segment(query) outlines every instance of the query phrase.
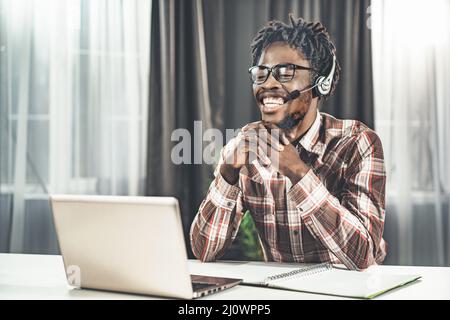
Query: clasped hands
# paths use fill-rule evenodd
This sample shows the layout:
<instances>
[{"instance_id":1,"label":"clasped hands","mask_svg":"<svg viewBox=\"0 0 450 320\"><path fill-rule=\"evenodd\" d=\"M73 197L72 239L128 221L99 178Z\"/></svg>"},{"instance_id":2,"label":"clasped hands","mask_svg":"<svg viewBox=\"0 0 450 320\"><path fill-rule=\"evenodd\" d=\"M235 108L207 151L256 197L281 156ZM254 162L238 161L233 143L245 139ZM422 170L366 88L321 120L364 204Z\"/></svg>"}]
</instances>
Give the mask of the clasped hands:
<instances>
[{"instance_id":1,"label":"clasped hands","mask_svg":"<svg viewBox=\"0 0 450 320\"><path fill-rule=\"evenodd\" d=\"M239 177L239 171L244 165L249 164L254 160L258 160L265 166L270 166L283 175L289 178L294 185L308 172L309 168L300 158L297 150L288 139L283 131L274 124L262 121L258 121L245 125L236 137L232 140L231 145L226 148L224 156L224 163L221 165L220 172L224 179L231 184L235 184Z\"/></svg>"}]
</instances>

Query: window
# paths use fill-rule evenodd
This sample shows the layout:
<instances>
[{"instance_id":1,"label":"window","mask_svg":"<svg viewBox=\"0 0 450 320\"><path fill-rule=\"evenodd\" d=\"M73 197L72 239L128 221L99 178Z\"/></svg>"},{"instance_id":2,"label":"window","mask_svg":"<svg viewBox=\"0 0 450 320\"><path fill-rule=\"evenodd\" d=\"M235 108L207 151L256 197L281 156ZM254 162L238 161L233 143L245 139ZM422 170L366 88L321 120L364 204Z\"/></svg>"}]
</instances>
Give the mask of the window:
<instances>
[{"instance_id":1,"label":"window","mask_svg":"<svg viewBox=\"0 0 450 320\"><path fill-rule=\"evenodd\" d=\"M51 223L47 192L55 193L104 194L138 195L144 193L145 163L146 151L151 1L131 1L109 0L98 1L76 0L0 0L0 109L1 113L0 158L0 179L2 210L0 220L13 227L3 233L11 236L0 238L0 251L9 248L17 252L41 252L52 246L48 243L36 243L40 238L30 239L29 233L39 235L40 231L53 230L47 223ZM43 201L41 205L30 203L37 200Z\"/></svg>"}]
</instances>

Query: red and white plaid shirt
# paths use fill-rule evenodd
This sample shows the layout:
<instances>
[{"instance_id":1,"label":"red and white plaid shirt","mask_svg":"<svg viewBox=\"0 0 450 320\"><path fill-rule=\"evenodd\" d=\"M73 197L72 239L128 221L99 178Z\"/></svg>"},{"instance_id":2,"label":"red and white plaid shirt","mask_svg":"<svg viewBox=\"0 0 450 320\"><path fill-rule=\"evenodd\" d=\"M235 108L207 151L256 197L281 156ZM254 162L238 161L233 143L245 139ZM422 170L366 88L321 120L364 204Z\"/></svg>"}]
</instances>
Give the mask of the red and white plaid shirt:
<instances>
[{"instance_id":1,"label":"red and white plaid shirt","mask_svg":"<svg viewBox=\"0 0 450 320\"><path fill-rule=\"evenodd\" d=\"M262 166L257 160L241 168L238 184L229 185L220 174L219 168L223 160L223 151L220 162L215 171L215 178L191 226L190 239L194 255L203 261L212 261L222 256L236 236L244 213L249 210L258 230L259 238L265 261L315 263L322 262L341 263L350 269L360 270L382 262L386 254L386 244L382 237L385 211L385 185L386 179L382 144L376 133L359 121L337 119L325 113L317 112L316 118L312 126L300 140L297 146L301 159L310 167L309 172L294 186L289 179L268 166Z\"/></svg>"}]
</instances>

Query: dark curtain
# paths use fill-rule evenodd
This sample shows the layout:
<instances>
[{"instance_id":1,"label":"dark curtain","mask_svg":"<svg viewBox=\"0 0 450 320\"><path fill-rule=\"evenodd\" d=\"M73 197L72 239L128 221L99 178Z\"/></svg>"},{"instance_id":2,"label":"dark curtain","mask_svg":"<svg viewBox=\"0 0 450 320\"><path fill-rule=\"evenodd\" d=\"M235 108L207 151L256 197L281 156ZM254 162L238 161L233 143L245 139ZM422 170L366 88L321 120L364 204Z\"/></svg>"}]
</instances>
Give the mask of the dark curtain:
<instances>
[{"instance_id":1,"label":"dark curtain","mask_svg":"<svg viewBox=\"0 0 450 320\"><path fill-rule=\"evenodd\" d=\"M213 110L208 100L208 83L219 83L219 81L207 80L208 72L204 62L206 61L203 35L204 31L202 7L202 3L198 1L170 0L154 0L152 4L150 73L148 140L148 149L146 194L153 196L176 196L180 202L184 232L187 240L189 228L196 211L212 177L213 167L203 164L192 164L194 160L195 144L201 147L203 137L194 135L194 121L201 121L203 131L221 124L212 122L212 118L220 120L220 110ZM181 141L172 141L172 134L174 129L187 129L191 134L191 164L175 165L171 159L172 148ZM213 97L217 100L218 96Z\"/></svg>"},{"instance_id":2,"label":"dark curtain","mask_svg":"<svg viewBox=\"0 0 450 320\"><path fill-rule=\"evenodd\" d=\"M180 201L186 240L190 225L212 179L212 167L207 165L187 164L174 166L170 157L172 148L177 142L171 142L172 130L185 127L191 134L193 144L202 144L201 137L194 137L194 120L202 120L203 128L212 127L221 129L241 127L247 123L259 119L259 113L253 98L247 70L251 63L250 44L254 35L268 21L274 18L288 23L288 13L313 21L321 21L331 34L337 48L337 56L341 65L341 78L334 96L324 103L320 109L339 118L358 119L373 128L373 105L370 32L366 25L369 0L356 1L352 0L305 0L299 1L285 0L154 0L152 10L150 86L149 110L147 195L165 195L176 196Z\"/></svg>"},{"instance_id":3,"label":"dark curtain","mask_svg":"<svg viewBox=\"0 0 450 320\"><path fill-rule=\"evenodd\" d=\"M225 9L226 65L226 73L223 80L226 84L226 103L227 109L225 126L230 127L239 127L246 123L257 120L260 114L254 102L248 77L247 70L251 63L250 54L250 44L253 37L260 28L269 20L280 20L288 24L288 15L291 11L296 17L302 17L309 21L320 21L327 28L337 48L337 55L342 68L341 77L334 95L321 105L320 110L331 114L338 118L355 119L362 121L370 127L374 128L373 107L372 70L370 29L365 25L369 16L366 12L370 4L370 0L342 0L338 1L330 0L243 0L227 0ZM219 1L206 1L214 4Z\"/></svg>"}]
</instances>

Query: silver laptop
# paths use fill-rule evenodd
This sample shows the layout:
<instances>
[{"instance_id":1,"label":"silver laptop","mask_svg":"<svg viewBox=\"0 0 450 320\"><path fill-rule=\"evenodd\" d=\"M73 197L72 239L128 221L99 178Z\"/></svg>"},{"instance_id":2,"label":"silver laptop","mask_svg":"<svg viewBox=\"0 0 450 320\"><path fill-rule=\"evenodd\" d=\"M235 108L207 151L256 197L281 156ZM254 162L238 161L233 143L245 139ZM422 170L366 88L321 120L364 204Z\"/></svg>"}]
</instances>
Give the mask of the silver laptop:
<instances>
[{"instance_id":1,"label":"silver laptop","mask_svg":"<svg viewBox=\"0 0 450 320\"><path fill-rule=\"evenodd\" d=\"M240 283L241 279L232 279L189 275L187 256L178 202L175 198L167 197L86 196L82 195L50 195L51 205L61 253L63 257L66 273L69 284L85 288L134 293L187 299L196 298L232 287Z\"/></svg>"}]
</instances>

